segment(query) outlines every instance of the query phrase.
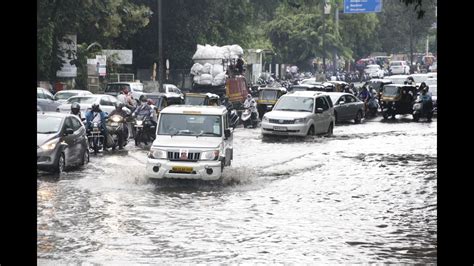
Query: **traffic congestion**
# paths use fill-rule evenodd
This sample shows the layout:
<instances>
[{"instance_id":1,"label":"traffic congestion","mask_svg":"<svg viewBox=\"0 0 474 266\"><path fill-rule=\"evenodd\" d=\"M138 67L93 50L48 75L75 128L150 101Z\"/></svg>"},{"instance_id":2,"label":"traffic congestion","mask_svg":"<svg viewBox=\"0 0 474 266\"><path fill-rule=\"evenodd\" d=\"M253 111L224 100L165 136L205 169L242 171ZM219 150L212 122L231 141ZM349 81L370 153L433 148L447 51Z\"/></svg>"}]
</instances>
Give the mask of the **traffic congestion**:
<instances>
[{"instance_id":1,"label":"traffic congestion","mask_svg":"<svg viewBox=\"0 0 474 266\"><path fill-rule=\"evenodd\" d=\"M37 1L37 88L36 261L38 265L74 265L283 264L432 264L438 262L438 183L437 18L437 1L384 1L374 0L300 1L139 1L125 0L91 1Z\"/></svg>"}]
</instances>

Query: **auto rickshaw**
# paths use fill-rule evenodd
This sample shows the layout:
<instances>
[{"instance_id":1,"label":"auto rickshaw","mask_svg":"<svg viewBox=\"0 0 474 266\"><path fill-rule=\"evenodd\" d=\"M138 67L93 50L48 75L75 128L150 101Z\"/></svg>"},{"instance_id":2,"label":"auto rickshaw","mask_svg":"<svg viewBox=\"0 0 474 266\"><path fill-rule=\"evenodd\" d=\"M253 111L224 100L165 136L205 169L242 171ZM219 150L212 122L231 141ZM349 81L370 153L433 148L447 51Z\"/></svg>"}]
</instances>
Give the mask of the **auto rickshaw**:
<instances>
[{"instance_id":1,"label":"auto rickshaw","mask_svg":"<svg viewBox=\"0 0 474 266\"><path fill-rule=\"evenodd\" d=\"M186 93L184 98L184 104L189 105L199 105L214 106L218 106L222 105L220 97L216 94L210 93Z\"/></svg>"},{"instance_id":2,"label":"auto rickshaw","mask_svg":"<svg viewBox=\"0 0 474 266\"><path fill-rule=\"evenodd\" d=\"M415 85L395 84L388 84L383 87L381 99L382 113L384 120L391 116L393 120L397 114L401 114L401 115L413 113L413 107L417 94L417 89Z\"/></svg>"},{"instance_id":3,"label":"auto rickshaw","mask_svg":"<svg viewBox=\"0 0 474 266\"><path fill-rule=\"evenodd\" d=\"M259 118L262 119L263 115L267 112L272 110L273 107L277 101L282 95L287 93L287 92L286 88L278 86L274 86L276 87L260 87L258 90L257 109L259 114Z\"/></svg>"}]
</instances>

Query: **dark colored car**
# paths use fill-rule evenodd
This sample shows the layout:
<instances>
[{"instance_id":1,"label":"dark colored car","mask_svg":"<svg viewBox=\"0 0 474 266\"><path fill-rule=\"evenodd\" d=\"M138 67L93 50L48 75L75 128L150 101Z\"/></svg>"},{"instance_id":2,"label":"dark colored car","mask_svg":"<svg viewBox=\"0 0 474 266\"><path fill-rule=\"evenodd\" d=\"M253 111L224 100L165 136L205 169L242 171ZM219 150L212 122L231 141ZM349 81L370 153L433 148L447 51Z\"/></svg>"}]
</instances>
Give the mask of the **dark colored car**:
<instances>
[{"instance_id":1,"label":"dark colored car","mask_svg":"<svg viewBox=\"0 0 474 266\"><path fill-rule=\"evenodd\" d=\"M60 173L71 166L84 165L89 162L89 157L88 144L85 127L78 117L74 115L53 112L49 113L37 113L37 168L41 170L50 171Z\"/></svg>"},{"instance_id":2,"label":"dark colored car","mask_svg":"<svg viewBox=\"0 0 474 266\"><path fill-rule=\"evenodd\" d=\"M362 118L365 116L364 109L364 103L353 95L348 93L330 92L329 95L331 99L334 104L334 110L335 118L336 122L354 120L355 123L360 123Z\"/></svg>"}]
</instances>

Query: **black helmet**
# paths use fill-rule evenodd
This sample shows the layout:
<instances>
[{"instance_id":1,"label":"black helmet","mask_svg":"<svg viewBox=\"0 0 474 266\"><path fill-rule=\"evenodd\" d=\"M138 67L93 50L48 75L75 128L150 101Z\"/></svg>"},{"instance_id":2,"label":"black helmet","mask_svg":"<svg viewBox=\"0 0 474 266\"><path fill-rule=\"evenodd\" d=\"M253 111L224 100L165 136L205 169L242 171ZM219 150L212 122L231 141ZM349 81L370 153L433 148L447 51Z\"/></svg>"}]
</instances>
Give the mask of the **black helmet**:
<instances>
[{"instance_id":1,"label":"black helmet","mask_svg":"<svg viewBox=\"0 0 474 266\"><path fill-rule=\"evenodd\" d=\"M425 82L421 82L420 86L426 87L426 83Z\"/></svg>"},{"instance_id":2,"label":"black helmet","mask_svg":"<svg viewBox=\"0 0 474 266\"><path fill-rule=\"evenodd\" d=\"M117 108L122 109L124 107L124 103L117 101L119 102L117 102L113 105Z\"/></svg>"},{"instance_id":3,"label":"black helmet","mask_svg":"<svg viewBox=\"0 0 474 266\"><path fill-rule=\"evenodd\" d=\"M78 111L80 110L80 106L79 103L75 102L71 104L71 111Z\"/></svg>"},{"instance_id":4,"label":"black helmet","mask_svg":"<svg viewBox=\"0 0 474 266\"><path fill-rule=\"evenodd\" d=\"M139 98L140 102L147 102L147 97L145 95L141 95Z\"/></svg>"},{"instance_id":5,"label":"black helmet","mask_svg":"<svg viewBox=\"0 0 474 266\"><path fill-rule=\"evenodd\" d=\"M99 104L95 103L91 106L92 111L97 112L101 111L100 110Z\"/></svg>"}]
</instances>

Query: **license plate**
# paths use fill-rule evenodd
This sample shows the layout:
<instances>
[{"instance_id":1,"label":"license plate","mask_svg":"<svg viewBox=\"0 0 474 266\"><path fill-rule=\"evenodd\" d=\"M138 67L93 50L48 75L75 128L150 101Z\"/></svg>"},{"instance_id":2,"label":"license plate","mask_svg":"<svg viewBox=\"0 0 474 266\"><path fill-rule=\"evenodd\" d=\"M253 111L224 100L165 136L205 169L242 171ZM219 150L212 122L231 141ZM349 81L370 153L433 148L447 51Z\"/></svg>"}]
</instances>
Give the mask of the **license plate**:
<instances>
[{"instance_id":1,"label":"license plate","mask_svg":"<svg viewBox=\"0 0 474 266\"><path fill-rule=\"evenodd\" d=\"M287 128L286 127L274 126L274 130L277 131L287 131Z\"/></svg>"},{"instance_id":2,"label":"license plate","mask_svg":"<svg viewBox=\"0 0 474 266\"><path fill-rule=\"evenodd\" d=\"M173 168L172 166L172 170L176 172L189 173L191 173L193 170L193 168L191 167L178 166L174 166Z\"/></svg>"}]
</instances>

